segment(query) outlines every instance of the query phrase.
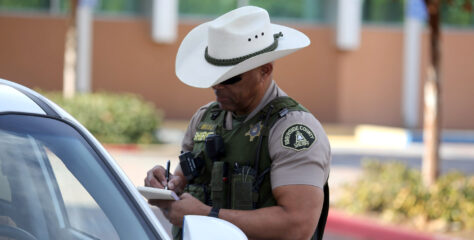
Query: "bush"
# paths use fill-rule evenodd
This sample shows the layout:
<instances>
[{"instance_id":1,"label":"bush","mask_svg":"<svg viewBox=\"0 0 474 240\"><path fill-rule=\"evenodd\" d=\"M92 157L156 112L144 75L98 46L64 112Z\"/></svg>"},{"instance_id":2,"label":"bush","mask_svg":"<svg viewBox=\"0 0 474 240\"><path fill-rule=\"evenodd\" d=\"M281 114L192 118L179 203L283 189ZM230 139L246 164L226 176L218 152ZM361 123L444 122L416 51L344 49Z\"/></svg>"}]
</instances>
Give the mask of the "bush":
<instances>
[{"instance_id":1,"label":"bush","mask_svg":"<svg viewBox=\"0 0 474 240\"><path fill-rule=\"evenodd\" d=\"M420 228L429 228L433 230L454 231L474 228L474 176L465 176L458 172L451 172L440 177L434 186L428 188L423 185L420 172L414 169L410 169L400 162L382 163L375 161L366 161L363 167L363 178L343 187L343 194L336 206L354 213L377 213L390 221L408 221Z\"/></svg>"},{"instance_id":2,"label":"bush","mask_svg":"<svg viewBox=\"0 0 474 240\"><path fill-rule=\"evenodd\" d=\"M138 95L128 94L117 94L101 92L100 93L84 94L79 94L70 99L64 99L60 93L46 93L44 95L62 107L73 116L91 132L99 141L107 143L150 143L155 141L154 132L158 127L162 120L162 116L161 112L157 111L153 104L145 101Z\"/></svg>"}]
</instances>

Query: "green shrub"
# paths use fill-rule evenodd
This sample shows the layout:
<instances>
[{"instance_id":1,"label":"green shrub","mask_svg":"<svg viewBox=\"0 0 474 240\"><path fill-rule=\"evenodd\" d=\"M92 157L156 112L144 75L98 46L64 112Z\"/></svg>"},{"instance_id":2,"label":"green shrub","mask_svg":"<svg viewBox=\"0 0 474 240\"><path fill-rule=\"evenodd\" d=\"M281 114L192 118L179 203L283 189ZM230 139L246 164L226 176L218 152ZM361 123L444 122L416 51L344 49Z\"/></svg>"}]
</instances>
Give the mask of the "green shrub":
<instances>
[{"instance_id":1,"label":"green shrub","mask_svg":"<svg viewBox=\"0 0 474 240\"><path fill-rule=\"evenodd\" d=\"M458 172L451 172L440 177L436 183L430 188L424 187L420 172L414 169L410 169L400 162L381 163L376 161L365 161L363 168L363 177L357 181L344 186L341 198L336 202L336 206L354 213L379 213L388 221L411 221L420 228L430 227L436 223L437 227L431 227L435 230L452 231L474 228L474 176L465 176Z\"/></svg>"},{"instance_id":2,"label":"green shrub","mask_svg":"<svg viewBox=\"0 0 474 240\"><path fill-rule=\"evenodd\" d=\"M64 99L60 93L46 93L44 95L62 107L73 116L82 124L100 141L106 143L150 143L155 141L154 136L154 132L158 127L162 119L162 114L158 111L152 103L144 101L140 96L131 94L117 94L101 92L89 94L77 94L74 98L68 99Z\"/></svg>"}]
</instances>

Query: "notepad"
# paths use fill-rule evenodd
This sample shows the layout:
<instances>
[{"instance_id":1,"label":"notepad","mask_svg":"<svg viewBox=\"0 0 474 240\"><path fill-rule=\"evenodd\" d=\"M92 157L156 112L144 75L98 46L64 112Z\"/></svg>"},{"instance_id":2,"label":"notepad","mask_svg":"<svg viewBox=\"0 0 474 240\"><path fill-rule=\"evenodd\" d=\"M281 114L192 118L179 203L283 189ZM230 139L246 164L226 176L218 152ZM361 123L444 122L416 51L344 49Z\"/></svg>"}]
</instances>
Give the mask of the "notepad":
<instances>
[{"instance_id":1,"label":"notepad","mask_svg":"<svg viewBox=\"0 0 474 240\"><path fill-rule=\"evenodd\" d=\"M144 197L150 200L178 200L180 199L174 191L157 188L138 186L137 189Z\"/></svg>"}]
</instances>

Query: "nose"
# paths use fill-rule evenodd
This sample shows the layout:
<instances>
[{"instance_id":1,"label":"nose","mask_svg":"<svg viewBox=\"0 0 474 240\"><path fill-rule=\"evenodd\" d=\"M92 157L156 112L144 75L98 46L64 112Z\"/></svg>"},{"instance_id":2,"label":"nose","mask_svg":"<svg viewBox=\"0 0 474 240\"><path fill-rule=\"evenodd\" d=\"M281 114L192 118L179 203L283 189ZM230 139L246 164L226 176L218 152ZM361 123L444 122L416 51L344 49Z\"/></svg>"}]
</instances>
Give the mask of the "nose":
<instances>
[{"instance_id":1,"label":"nose","mask_svg":"<svg viewBox=\"0 0 474 240\"><path fill-rule=\"evenodd\" d=\"M224 85L221 84L217 84L211 87L215 90L222 89L224 88Z\"/></svg>"}]
</instances>

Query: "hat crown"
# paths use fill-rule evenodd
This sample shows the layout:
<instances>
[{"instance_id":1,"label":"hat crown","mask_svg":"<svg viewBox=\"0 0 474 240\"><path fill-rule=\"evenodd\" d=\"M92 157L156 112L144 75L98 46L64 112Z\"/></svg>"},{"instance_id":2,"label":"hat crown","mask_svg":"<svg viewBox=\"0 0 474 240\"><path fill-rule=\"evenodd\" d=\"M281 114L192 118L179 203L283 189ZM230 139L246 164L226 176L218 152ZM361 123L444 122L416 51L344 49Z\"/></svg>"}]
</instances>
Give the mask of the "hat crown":
<instances>
[{"instance_id":1,"label":"hat crown","mask_svg":"<svg viewBox=\"0 0 474 240\"><path fill-rule=\"evenodd\" d=\"M267 11L261 8L249 6L239 8L221 16L213 21L209 26L208 31L208 54L214 58L221 59L231 59L247 55L261 50L267 47L273 43L273 34L271 31L271 25L269 15Z\"/></svg>"}]
</instances>

